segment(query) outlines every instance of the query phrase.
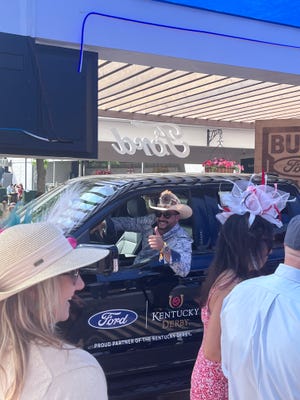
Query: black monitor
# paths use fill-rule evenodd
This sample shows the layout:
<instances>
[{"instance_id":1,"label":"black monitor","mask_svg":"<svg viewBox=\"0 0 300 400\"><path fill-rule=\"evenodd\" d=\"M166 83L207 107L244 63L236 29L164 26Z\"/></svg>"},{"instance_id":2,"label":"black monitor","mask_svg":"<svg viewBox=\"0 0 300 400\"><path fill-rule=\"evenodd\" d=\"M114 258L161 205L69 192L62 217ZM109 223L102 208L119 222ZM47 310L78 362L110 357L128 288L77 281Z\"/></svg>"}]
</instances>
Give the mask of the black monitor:
<instances>
[{"instance_id":1,"label":"black monitor","mask_svg":"<svg viewBox=\"0 0 300 400\"><path fill-rule=\"evenodd\" d=\"M97 53L85 51L83 57L82 71L78 73L79 50L47 45L36 44L33 38L24 36L0 33L0 154L25 156L93 159L97 158L98 139L97 126L97 108L98 58Z\"/></svg>"}]
</instances>

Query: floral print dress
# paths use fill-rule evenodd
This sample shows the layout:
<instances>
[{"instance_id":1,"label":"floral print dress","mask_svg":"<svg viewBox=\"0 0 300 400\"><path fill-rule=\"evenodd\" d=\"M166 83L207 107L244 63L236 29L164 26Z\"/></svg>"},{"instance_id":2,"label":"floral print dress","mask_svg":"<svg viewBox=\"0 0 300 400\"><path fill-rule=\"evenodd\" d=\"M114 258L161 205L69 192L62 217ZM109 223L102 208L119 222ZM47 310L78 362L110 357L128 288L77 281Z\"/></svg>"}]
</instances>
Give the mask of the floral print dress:
<instances>
[{"instance_id":1,"label":"floral print dress","mask_svg":"<svg viewBox=\"0 0 300 400\"><path fill-rule=\"evenodd\" d=\"M190 400L228 400L228 384L226 379L222 372L221 363L212 361L205 359L202 346L201 345L193 370L191 381ZM207 327L210 316L208 308L209 300L215 289L216 288L212 288L209 294L207 303L201 310L201 317L204 327L204 336L207 329Z\"/></svg>"}]
</instances>

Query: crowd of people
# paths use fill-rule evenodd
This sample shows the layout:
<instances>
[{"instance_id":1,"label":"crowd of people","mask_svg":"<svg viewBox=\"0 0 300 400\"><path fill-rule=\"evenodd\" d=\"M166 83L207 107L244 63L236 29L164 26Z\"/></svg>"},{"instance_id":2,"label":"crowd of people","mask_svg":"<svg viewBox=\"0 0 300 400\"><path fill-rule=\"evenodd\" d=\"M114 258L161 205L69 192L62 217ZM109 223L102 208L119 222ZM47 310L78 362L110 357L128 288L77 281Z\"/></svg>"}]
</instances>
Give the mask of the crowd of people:
<instances>
[{"instance_id":1,"label":"crowd of people","mask_svg":"<svg viewBox=\"0 0 300 400\"><path fill-rule=\"evenodd\" d=\"M8 217L10 213L15 207L17 203L23 200L24 187L21 183L19 184L11 184L7 186L6 191L6 195L0 204L0 219L4 220Z\"/></svg>"},{"instance_id":2,"label":"crowd of people","mask_svg":"<svg viewBox=\"0 0 300 400\"><path fill-rule=\"evenodd\" d=\"M22 200L23 196L24 188L22 183L17 184L13 184L11 183L6 189L8 205L9 204L14 202L15 203Z\"/></svg>"},{"instance_id":3,"label":"crowd of people","mask_svg":"<svg viewBox=\"0 0 300 400\"><path fill-rule=\"evenodd\" d=\"M273 238L273 225L280 226L280 212L285 206L290 195L266 185L238 184L222 198L222 211L215 216L221 223L215 254L201 291L200 303L204 334L192 375L190 395L190 400L293 400L300 399L300 387L297 368L299 364L297 349L300 341L298 332L300 317L300 216L294 217L289 223L285 237L285 260L270 276L260 276L260 271L272 250ZM0 398L6 400L75 399L107 399L107 387L105 375L100 365L89 353L66 343L60 338L56 330L56 323L69 318L69 302L77 291L83 289L84 283L78 270L107 256L108 251L90 246L76 247L75 241L67 239L56 225L45 222L27 224L21 224L4 229L0 234L0 252L2 261L0 271ZM179 224L181 219L190 218L193 209L183 203L168 189L161 193L157 206L151 206L153 214L142 217L110 220L115 229L135 229L143 234L142 254L156 254L161 262L171 267L176 275L184 277L189 273L191 258L191 239ZM104 226L101 221L93 231L103 233Z\"/></svg>"}]
</instances>

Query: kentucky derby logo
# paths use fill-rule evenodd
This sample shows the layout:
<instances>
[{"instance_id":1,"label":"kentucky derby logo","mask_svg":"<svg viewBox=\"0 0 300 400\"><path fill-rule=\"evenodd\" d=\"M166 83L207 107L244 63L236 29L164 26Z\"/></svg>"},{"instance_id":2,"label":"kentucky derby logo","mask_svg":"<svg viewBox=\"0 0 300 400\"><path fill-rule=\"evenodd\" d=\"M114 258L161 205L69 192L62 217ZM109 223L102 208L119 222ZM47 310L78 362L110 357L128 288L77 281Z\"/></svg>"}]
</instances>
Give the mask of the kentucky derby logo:
<instances>
[{"instance_id":1,"label":"kentucky derby logo","mask_svg":"<svg viewBox=\"0 0 300 400\"><path fill-rule=\"evenodd\" d=\"M184 297L183 295L179 295L175 296L169 296L169 306L172 308L178 308L182 306Z\"/></svg>"}]
</instances>

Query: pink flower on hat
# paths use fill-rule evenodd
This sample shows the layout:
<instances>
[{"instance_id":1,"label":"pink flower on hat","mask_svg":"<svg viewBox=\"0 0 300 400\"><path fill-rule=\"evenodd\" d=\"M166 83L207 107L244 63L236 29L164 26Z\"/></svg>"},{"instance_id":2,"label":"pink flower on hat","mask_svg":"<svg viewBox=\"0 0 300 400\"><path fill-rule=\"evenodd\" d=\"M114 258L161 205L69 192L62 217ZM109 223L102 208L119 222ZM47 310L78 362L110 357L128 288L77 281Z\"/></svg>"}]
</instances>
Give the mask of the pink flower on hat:
<instances>
[{"instance_id":1,"label":"pink flower on hat","mask_svg":"<svg viewBox=\"0 0 300 400\"><path fill-rule=\"evenodd\" d=\"M76 248L77 246L77 240L73 237L67 237L67 239L73 248Z\"/></svg>"}]
</instances>

